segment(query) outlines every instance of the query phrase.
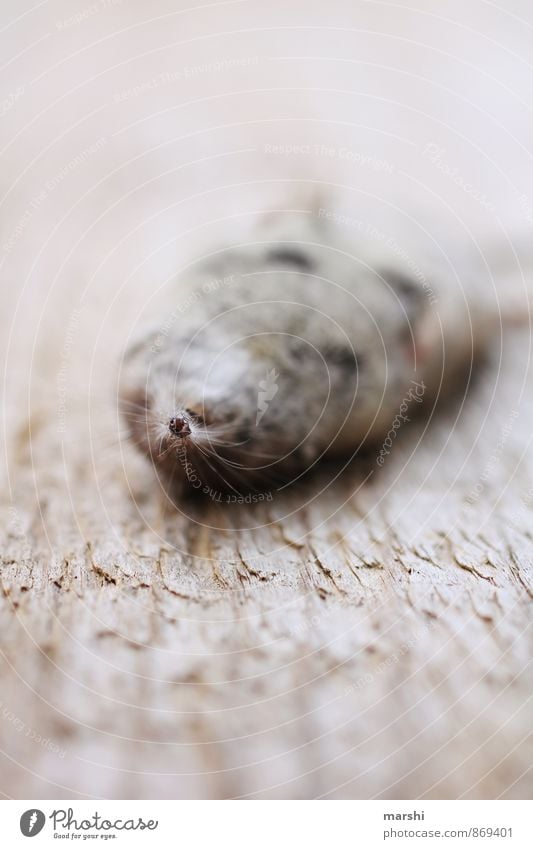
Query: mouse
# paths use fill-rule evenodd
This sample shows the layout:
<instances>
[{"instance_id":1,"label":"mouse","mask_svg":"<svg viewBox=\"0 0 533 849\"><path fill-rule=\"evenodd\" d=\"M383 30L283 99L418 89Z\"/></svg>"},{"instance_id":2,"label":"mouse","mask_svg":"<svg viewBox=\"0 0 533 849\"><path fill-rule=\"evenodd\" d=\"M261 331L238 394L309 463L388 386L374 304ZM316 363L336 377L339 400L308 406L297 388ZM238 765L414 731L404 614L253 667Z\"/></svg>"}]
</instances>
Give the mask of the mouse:
<instances>
[{"instance_id":1,"label":"mouse","mask_svg":"<svg viewBox=\"0 0 533 849\"><path fill-rule=\"evenodd\" d=\"M225 492L256 500L276 486L288 486L326 459L348 458L378 450L395 421L407 422L423 411L428 415L436 401L457 387L459 374L468 376L489 348L495 322L485 298L470 296L461 282L451 285L449 269L429 260L422 277L398 257L366 256L364 251L345 242L324 215L316 212L271 214L245 242L223 247L189 267L176 287L174 302L160 321L142 330L126 349L121 365L119 388L120 409L135 447L146 456L169 492L181 494L197 490L214 498Z\"/></svg>"}]
</instances>

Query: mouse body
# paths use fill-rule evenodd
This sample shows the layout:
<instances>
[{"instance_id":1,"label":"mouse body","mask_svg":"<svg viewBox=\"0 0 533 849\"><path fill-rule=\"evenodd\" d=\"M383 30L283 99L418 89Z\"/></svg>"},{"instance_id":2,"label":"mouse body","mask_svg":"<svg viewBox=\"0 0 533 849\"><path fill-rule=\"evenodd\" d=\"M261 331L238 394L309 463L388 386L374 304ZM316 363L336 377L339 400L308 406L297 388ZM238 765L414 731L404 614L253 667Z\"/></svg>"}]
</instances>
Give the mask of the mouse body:
<instances>
[{"instance_id":1,"label":"mouse body","mask_svg":"<svg viewBox=\"0 0 533 849\"><path fill-rule=\"evenodd\" d=\"M443 271L427 270L428 288L398 262L371 260L337 240L320 216L279 216L258 231L256 240L222 250L189 269L176 297L176 308L132 344L124 357L120 392L122 409L135 444L150 458L168 489L247 493L292 482L325 457L350 457L380 444L399 411L406 422L422 405L428 411L436 399L453 385L458 372L470 369L475 354L486 345L484 309L447 284ZM410 414L405 409L406 395L412 401Z\"/></svg>"}]
</instances>

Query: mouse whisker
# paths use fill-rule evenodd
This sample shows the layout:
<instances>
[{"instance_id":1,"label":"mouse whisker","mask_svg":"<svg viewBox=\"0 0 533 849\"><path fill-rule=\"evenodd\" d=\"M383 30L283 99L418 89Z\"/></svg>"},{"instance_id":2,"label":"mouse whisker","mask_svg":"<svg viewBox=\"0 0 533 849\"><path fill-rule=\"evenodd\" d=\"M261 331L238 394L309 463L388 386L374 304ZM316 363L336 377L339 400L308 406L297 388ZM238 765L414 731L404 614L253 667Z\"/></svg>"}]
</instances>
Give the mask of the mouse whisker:
<instances>
[{"instance_id":1,"label":"mouse whisker","mask_svg":"<svg viewBox=\"0 0 533 849\"><path fill-rule=\"evenodd\" d=\"M212 472L220 478L223 482L226 487L232 489L239 494L237 489L227 480L226 480L219 469L215 468L209 461L208 456L203 450L202 453L204 462L208 465Z\"/></svg>"}]
</instances>

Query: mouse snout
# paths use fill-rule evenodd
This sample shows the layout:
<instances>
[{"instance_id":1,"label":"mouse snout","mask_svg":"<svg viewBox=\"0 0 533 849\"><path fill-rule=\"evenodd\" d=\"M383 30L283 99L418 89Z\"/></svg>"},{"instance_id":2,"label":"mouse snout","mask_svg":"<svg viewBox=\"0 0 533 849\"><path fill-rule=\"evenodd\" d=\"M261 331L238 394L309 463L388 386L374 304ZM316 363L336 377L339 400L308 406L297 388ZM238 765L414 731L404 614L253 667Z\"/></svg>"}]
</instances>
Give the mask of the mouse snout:
<instances>
[{"instance_id":1,"label":"mouse snout","mask_svg":"<svg viewBox=\"0 0 533 849\"><path fill-rule=\"evenodd\" d=\"M180 416L174 416L169 419L168 426L169 431L175 436L182 438L190 435L191 431L189 423L184 417Z\"/></svg>"}]
</instances>

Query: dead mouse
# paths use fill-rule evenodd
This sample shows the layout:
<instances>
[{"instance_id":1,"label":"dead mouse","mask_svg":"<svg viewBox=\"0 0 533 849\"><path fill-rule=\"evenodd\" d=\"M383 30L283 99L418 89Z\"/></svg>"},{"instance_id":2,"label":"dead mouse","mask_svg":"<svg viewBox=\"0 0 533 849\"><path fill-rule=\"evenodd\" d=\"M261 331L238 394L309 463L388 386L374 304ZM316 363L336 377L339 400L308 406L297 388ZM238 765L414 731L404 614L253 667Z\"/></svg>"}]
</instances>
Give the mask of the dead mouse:
<instances>
[{"instance_id":1,"label":"dead mouse","mask_svg":"<svg viewBox=\"0 0 533 849\"><path fill-rule=\"evenodd\" d=\"M451 286L444 270L427 268L423 282L399 261L369 261L337 240L330 225L319 214L279 215L260 227L255 240L223 250L189 270L174 308L156 326L142 333L125 354L121 375L120 404L135 444L153 463L168 489L247 494L294 480L325 457L348 457L380 445L401 408L410 389L414 412L423 407L429 413L435 400L453 387L459 373L471 369L473 358L488 347L494 320L482 298L469 298L460 286Z\"/></svg>"}]
</instances>

